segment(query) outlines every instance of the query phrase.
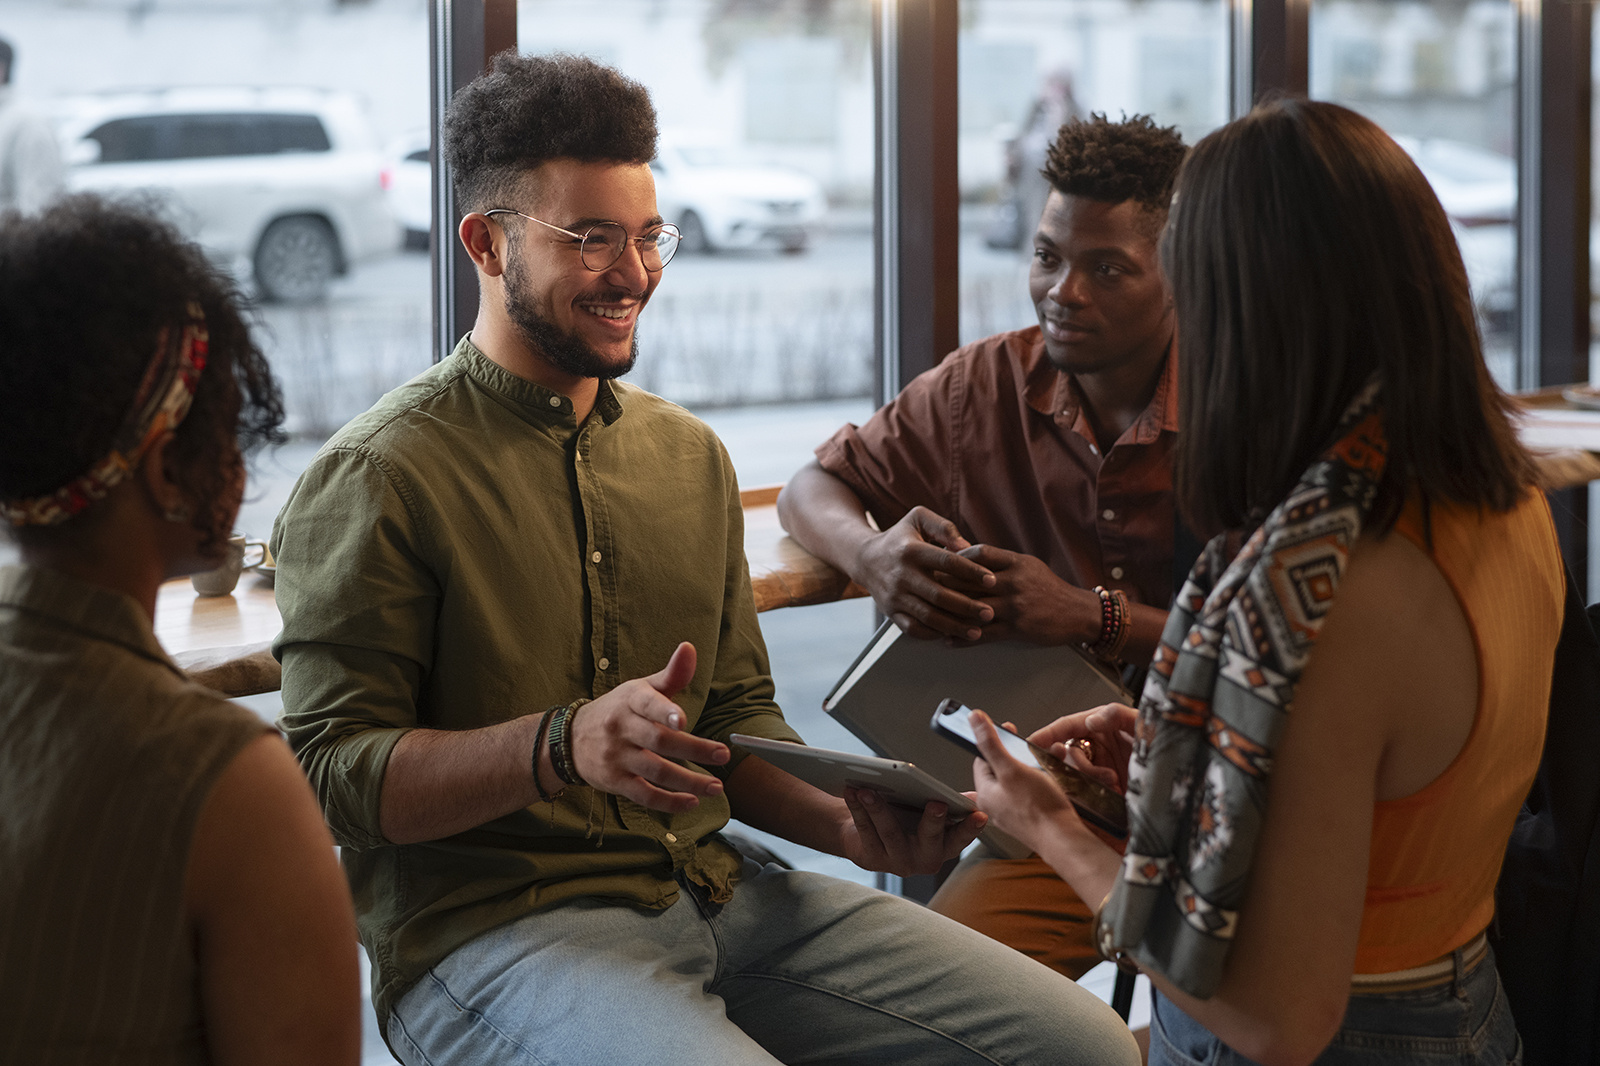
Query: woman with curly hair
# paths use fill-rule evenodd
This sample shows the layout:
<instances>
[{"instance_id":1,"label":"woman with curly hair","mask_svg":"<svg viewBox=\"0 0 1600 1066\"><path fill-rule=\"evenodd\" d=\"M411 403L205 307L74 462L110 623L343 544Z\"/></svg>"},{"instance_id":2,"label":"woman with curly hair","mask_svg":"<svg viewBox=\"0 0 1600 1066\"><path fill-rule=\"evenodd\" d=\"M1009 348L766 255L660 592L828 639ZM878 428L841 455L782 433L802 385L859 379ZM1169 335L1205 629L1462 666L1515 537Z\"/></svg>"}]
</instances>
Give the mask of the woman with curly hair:
<instances>
[{"instance_id":1,"label":"woman with curly hair","mask_svg":"<svg viewBox=\"0 0 1600 1066\"><path fill-rule=\"evenodd\" d=\"M1092 834L1046 776L1007 757L986 725L980 727L979 802L1001 827L1034 846L1097 910L1101 950L1131 957L1155 984L1150 1063L1501 1064L1520 1061L1519 1041L1486 939L1503 851L1540 759L1554 652L1562 615L1563 569L1549 510L1482 356L1466 275L1443 208L1408 155L1368 119L1335 105L1283 99L1202 139L1182 168L1162 256L1174 289L1181 351L1177 499L1192 528L1215 535L1176 598L1138 710L1113 705L1060 720L1034 739L1127 793L1130 829L1124 856Z\"/></svg>"},{"instance_id":2,"label":"woman with curly hair","mask_svg":"<svg viewBox=\"0 0 1600 1066\"><path fill-rule=\"evenodd\" d=\"M37 216L0 216L0 513L21 551L22 565L0 569L0 955L1 1061L23 1063L355 1063L359 1057L359 996L353 913L320 811L286 744L251 712L188 680L163 651L151 630L158 586L166 579L220 564L244 489L244 452L279 435L282 407L276 385L239 312L237 294L196 248L149 214L89 197L72 197Z\"/></svg>"}]
</instances>

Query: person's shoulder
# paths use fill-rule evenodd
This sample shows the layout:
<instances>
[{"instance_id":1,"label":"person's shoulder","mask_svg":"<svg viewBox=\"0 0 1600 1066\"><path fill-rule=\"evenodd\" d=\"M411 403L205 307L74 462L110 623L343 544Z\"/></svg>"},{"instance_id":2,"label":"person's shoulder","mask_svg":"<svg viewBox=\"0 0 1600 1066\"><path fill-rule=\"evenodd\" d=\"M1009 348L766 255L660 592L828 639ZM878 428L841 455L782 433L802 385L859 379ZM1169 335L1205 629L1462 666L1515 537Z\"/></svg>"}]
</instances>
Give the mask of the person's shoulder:
<instances>
[{"instance_id":1,"label":"person's shoulder","mask_svg":"<svg viewBox=\"0 0 1600 1066\"><path fill-rule=\"evenodd\" d=\"M974 361L987 361L1023 365L1029 363L1042 352L1042 332L1037 324L1022 329L1006 331L972 341L958 348L950 357Z\"/></svg>"},{"instance_id":2,"label":"person's shoulder","mask_svg":"<svg viewBox=\"0 0 1600 1066\"><path fill-rule=\"evenodd\" d=\"M973 341L953 351L937 365L914 379L901 394L904 399L911 400L920 395L930 401L962 407L975 406L988 410L997 402L1025 390L1030 376L1043 358L1042 338L1038 326L1004 332Z\"/></svg>"},{"instance_id":3,"label":"person's shoulder","mask_svg":"<svg viewBox=\"0 0 1600 1066\"><path fill-rule=\"evenodd\" d=\"M160 663L128 648L106 644L106 653L95 657L93 676L64 681L66 691L38 708L37 722L48 722L54 748L81 761L85 773L112 772L144 783L140 787L170 793L182 792L204 767L222 763L247 742L271 729L258 715L193 681L167 663ZM102 763L100 771L90 769L97 759Z\"/></svg>"},{"instance_id":4,"label":"person's shoulder","mask_svg":"<svg viewBox=\"0 0 1600 1066\"><path fill-rule=\"evenodd\" d=\"M345 450L383 452L394 448L403 431L427 425L435 407L448 403L465 378L464 368L454 359L445 359L382 396L365 412L357 416L332 435L322 451Z\"/></svg>"},{"instance_id":5,"label":"person's shoulder","mask_svg":"<svg viewBox=\"0 0 1600 1066\"><path fill-rule=\"evenodd\" d=\"M922 376L934 380L959 376L967 382L1024 379L1043 355L1042 335L1038 325L995 334L962 345Z\"/></svg>"},{"instance_id":6,"label":"person's shoulder","mask_svg":"<svg viewBox=\"0 0 1600 1066\"><path fill-rule=\"evenodd\" d=\"M138 702L129 712L130 728L160 738L208 743L219 737L251 738L271 728L255 713L183 674L169 669L137 670L129 672L130 690L138 692Z\"/></svg>"},{"instance_id":7,"label":"person's shoulder","mask_svg":"<svg viewBox=\"0 0 1600 1066\"><path fill-rule=\"evenodd\" d=\"M319 449L298 480L289 502L297 508L306 507L310 499L323 497L322 489L335 485L341 494L353 483L366 483L374 478L386 481L404 498L451 452L435 440L439 426L456 421L449 416L449 408L459 403L467 375L455 359L446 359L381 397L373 406L334 433ZM353 502L348 497L332 502L341 509Z\"/></svg>"}]
</instances>

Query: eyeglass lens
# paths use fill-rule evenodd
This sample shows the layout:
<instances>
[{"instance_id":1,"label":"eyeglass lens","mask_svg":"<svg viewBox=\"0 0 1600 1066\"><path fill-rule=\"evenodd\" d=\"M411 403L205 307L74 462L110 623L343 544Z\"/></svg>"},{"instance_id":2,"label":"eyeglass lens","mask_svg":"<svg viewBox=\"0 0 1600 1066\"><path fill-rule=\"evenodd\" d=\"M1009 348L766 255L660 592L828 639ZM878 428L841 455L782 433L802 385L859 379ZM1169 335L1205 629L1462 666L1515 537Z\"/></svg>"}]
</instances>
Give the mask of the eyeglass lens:
<instances>
[{"instance_id":1,"label":"eyeglass lens","mask_svg":"<svg viewBox=\"0 0 1600 1066\"><path fill-rule=\"evenodd\" d=\"M580 246L580 254L585 267L592 271L599 272L606 270L621 258L628 239L626 231L620 224L606 222L595 224L586 233ZM679 243L678 233L665 227L651 238L640 239L639 244L644 267L653 272L662 269L672 257Z\"/></svg>"}]
</instances>

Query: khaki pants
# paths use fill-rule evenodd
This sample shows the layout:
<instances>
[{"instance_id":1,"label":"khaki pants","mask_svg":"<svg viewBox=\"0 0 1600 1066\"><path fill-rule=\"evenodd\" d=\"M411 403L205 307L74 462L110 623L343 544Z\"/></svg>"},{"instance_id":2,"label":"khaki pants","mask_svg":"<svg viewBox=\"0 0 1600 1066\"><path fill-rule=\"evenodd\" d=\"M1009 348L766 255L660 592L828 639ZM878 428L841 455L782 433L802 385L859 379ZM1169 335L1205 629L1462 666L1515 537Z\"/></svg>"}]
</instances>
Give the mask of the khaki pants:
<instances>
[{"instance_id":1,"label":"khaki pants","mask_svg":"<svg viewBox=\"0 0 1600 1066\"><path fill-rule=\"evenodd\" d=\"M930 908L1019 951L1075 981L1102 960L1093 940L1093 912L1045 862L1035 856L1018 860L1000 859L980 845L960 862L929 903Z\"/></svg>"}]
</instances>

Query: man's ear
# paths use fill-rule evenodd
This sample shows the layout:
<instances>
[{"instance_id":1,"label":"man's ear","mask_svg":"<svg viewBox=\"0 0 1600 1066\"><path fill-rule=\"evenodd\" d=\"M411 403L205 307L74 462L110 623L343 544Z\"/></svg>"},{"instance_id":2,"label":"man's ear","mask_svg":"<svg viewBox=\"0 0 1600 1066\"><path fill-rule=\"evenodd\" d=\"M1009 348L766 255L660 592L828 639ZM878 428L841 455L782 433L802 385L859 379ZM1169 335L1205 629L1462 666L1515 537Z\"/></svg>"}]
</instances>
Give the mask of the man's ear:
<instances>
[{"instance_id":1,"label":"man's ear","mask_svg":"<svg viewBox=\"0 0 1600 1066\"><path fill-rule=\"evenodd\" d=\"M171 430L157 438L147 450L134 473L143 487L155 510L167 520L174 522L187 522L193 516L193 507L188 500L184 491L174 479L171 467L169 449L175 435Z\"/></svg>"},{"instance_id":2,"label":"man's ear","mask_svg":"<svg viewBox=\"0 0 1600 1066\"><path fill-rule=\"evenodd\" d=\"M501 231L487 216L478 212L468 213L461 221L458 230L459 239L478 270L488 277L498 277L505 271L505 261L503 255L503 246L497 243L497 237Z\"/></svg>"}]
</instances>

